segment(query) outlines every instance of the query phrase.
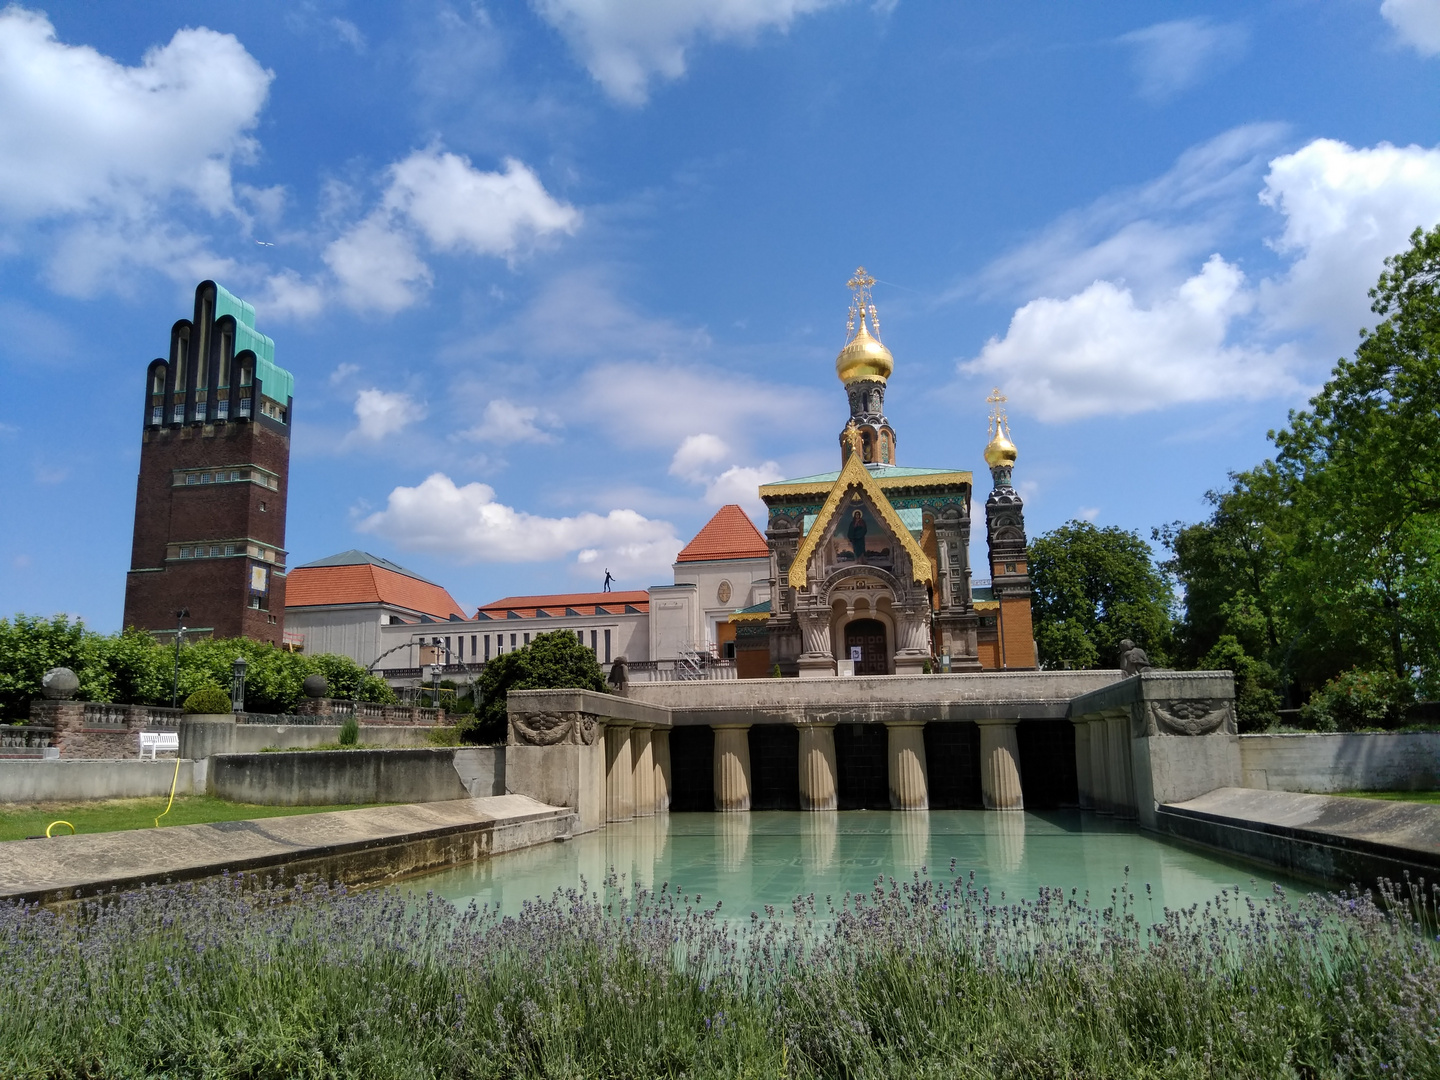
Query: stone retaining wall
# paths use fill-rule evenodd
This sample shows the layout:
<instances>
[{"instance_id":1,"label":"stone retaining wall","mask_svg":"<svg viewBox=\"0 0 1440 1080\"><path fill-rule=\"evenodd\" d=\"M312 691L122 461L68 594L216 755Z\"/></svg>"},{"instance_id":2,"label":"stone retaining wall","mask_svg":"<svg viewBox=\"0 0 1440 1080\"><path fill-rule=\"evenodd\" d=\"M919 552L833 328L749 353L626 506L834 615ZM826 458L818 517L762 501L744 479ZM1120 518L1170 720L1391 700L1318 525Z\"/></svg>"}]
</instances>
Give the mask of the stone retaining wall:
<instances>
[{"instance_id":1,"label":"stone retaining wall","mask_svg":"<svg viewBox=\"0 0 1440 1080\"><path fill-rule=\"evenodd\" d=\"M218 754L258 753L268 748L290 749L338 744L341 728L339 723L265 724L249 723L237 724L233 716L220 714L213 716L187 716L180 723L180 753L183 757L202 759ZM428 747L428 727L412 725L375 725L361 722L358 739L361 744L389 747Z\"/></svg>"},{"instance_id":2,"label":"stone retaining wall","mask_svg":"<svg viewBox=\"0 0 1440 1080\"><path fill-rule=\"evenodd\" d=\"M1322 793L1350 791L1440 790L1440 732L1407 733L1261 734L1239 737L1243 787L1267 790Z\"/></svg>"},{"instance_id":3,"label":"stone retaining wall","mask_svg":"<svg viewBox=\"0 0 1440 1080\"><path fill-rule=\"evenodd\" d=\"M173 758L156 761L122 760L0 760L0 803L73 802L119 798L147 798L167 796L176 777L176 762ZM204 790L203 769L197 774L197 763L182 759L176 784L177 795L187 795Z\"/></svg>"},{"instance_id":4,"label":"stone retaining wall","mask_svg":"<svg viewBox=\"0 0 1440 1080\"><path fill-rule=\"evenodd\" d=\"M226 800L263 805L326 805L367 803L424 803L504 794L505 759L503 747L468 747L456 748L321 751L215 755L209 759L208 792Z\"/></svg>"}]
</instances>

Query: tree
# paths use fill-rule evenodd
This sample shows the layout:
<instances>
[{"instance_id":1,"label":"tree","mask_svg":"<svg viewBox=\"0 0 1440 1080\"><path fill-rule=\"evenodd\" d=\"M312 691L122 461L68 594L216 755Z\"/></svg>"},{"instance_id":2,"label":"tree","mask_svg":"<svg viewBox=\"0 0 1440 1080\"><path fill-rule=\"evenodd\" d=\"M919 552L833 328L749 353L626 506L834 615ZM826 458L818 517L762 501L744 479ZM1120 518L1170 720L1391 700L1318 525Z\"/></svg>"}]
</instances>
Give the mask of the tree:
<instances>
[{"instance_id":1,"label":"tree","mask_svg":"<svg viewBox=\"0 0 1440 1080\"><path fill-rule=\"evenodd\" d=\"M28 717L30 700L41 696L43 675L49 668L61 666L72 669L81 682L77 697L97 701L112 701L109 676L100 656L99 635L85 629L83 622L62 614L48 618L18 614L12 620L0 619L0 718L17 722Z\"/></svg>"},{"instance_id":2,"label":"tree","mask_svg":"<svg viewBox=\"0 0 1440 1080\"><path fill-rule=\"evenodd\" d=\"M459 725L462 739L467 742L503 742L507 727L507 695L513 690L574 688L605 692L607 688L599 665L592 651L580 643L572 632L560 630L538 634L525 648L500 655L486 664L477 685L479 699L474 720Z\"/></svg>"},{"instance_id":3,"label":"tree","mask_svg":"<svg viewBox=\"0 0 1440 1080\"><path fill-rule=\"evenodd\" d=\"M1169 582L1154 564L1150 546L1135 533L1112 527L1101 529L1088 522L1074 520L1033 540L1029 549L1029 569L1033 592L1032 608L1036 643L1045 668L1088 668L1117 666L1121 639L1130 639L1146 650L1156 665L1168 663L1171 635L1173 592Z\"/></svg>"}]
</instances>

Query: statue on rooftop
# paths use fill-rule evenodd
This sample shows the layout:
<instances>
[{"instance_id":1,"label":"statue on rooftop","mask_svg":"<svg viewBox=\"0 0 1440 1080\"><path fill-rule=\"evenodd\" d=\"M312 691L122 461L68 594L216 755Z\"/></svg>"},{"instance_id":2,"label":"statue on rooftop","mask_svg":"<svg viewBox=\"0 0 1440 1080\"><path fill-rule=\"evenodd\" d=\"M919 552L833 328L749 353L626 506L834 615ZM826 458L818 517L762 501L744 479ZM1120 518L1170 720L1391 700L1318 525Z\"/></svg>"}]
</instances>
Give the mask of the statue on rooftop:
<instances>
[{"instance_id":1,"label":"statue on rooftop","mask_svg":"<svg viewBox=\"0 0 1440 1080\"><path fill-rule=\"evenodd\" d=\"M1120 668L1127 677L1151 670L1152 666L1145 651L1137 646L1134 642L1128 639L1120 641Z\"/></svg>"}]
</instances>

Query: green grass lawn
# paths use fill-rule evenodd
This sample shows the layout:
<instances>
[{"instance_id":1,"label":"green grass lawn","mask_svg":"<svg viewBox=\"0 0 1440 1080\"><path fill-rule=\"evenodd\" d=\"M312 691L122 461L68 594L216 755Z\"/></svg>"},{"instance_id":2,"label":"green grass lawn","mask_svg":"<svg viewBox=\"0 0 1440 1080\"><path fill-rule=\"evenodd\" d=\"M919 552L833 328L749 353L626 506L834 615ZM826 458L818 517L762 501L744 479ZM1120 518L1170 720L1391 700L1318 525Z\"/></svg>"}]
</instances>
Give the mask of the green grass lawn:
<instances>
[{"instance_id":1,"label":"green grass lawn","mask_svg":"<svg viewBox=\"0 0 1440 1080\"><path fill-rule=\"evenodd\" d=\"M154 827L156 817L166 808L167 798L123 799L78 803L0 804L0 842L44 835L48 825L57 820L69 821L79 834L119 831ZM177 796L168 815L160 818L160 826L181 825L285 816L354 809L368 804L324 806L265 806L230 802L210 796ZM60 825L52 835L68 835L69 830Z\"/></svg>"},{"instance_id":2,"label":"green grass lawn","mask_svg":"<svg viewBox=\"0 0 1440 1080\"><path fill-rule=\"evenodd\" d=\"M1394 801L1401 801L1434 804L1440 804L1440 791L1401 791L1379 792L1353 791L1341 793L1343 796Z\"/></svg>"}]
</instances>

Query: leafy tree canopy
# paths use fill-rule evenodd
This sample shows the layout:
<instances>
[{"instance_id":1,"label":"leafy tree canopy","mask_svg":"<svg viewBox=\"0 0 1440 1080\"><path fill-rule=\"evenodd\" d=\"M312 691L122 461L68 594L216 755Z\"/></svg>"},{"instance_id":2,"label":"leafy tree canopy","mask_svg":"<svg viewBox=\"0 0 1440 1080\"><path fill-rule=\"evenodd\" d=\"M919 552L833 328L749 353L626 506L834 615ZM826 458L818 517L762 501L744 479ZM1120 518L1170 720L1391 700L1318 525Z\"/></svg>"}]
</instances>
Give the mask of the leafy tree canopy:
<instances>
[{"instance_id":1,"label":"leafy tree canopy","mask_svg":"<svg viewBox=\"0 0 1440 1080\"><path fill-rule=\"evenodd\" d=\"M477 685L479 700L474 720L460 724L462 738L468 742L503 742L507 724L507 694L513 690L574 688L605 692L607 688L599 665L593 652L578 641L573 632L558 630L537 635L527 647L498 656L486 664Z\"/></svg>"},{"instance_id":2,"label":"leafy tree canopy","mask_svg":"<svg viewBox=\"0 0 1440 1080\"><path fill-rule=\"evenodd\" d=\"M1027 558L1033 592L1032 607L1037 648L1045 668L1092 668L1117 666L1121 640L1130 639L1146 650L1155 665L1169 662L1173 593L1169 582L1153 563L1151 547L1136 534L1114 527L1098 528L1089 522L1074 520L1033 540Z\"/></svg>"}]
</instances>

